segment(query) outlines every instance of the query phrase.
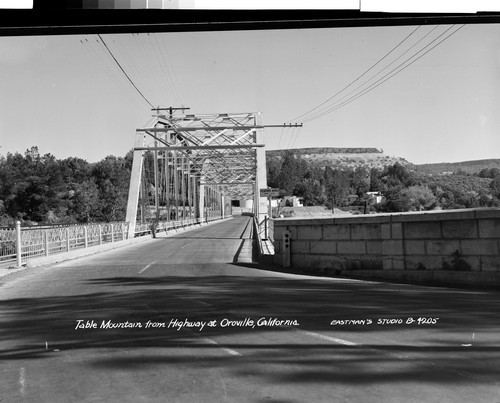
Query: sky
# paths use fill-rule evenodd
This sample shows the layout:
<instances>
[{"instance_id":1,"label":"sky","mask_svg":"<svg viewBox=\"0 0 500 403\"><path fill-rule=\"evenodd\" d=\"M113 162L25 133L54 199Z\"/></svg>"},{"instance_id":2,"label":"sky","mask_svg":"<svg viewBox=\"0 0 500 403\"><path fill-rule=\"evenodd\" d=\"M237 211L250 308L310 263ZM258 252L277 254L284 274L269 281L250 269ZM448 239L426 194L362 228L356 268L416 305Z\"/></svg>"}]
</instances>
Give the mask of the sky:
<instances>
[{"instance_id":1,"label":"sky","mask_svg":"<svg viewBox=\"0 0 500 403\"><path fill-rule=\"evenodd\" d=\"M267 149L318 147L372 147L383 149L385 154L404 158L413 163L453 162L500 157L500 24L472 24L463 26L416 26L175 33L127 34L106 34L101 37L142 95L133 87L96 35L39 36L35 37L0 37L0 155L18 152L37 146L42 154L50 153L59 158L78 157L94 163L108 155L123 156L133 147L136 129L143 126L151 116L151 106L188 106L193 114L244 112L262 112L265 124L303 123L303 128L267 128L264 136Z\"/></svg>"}]
</instances>

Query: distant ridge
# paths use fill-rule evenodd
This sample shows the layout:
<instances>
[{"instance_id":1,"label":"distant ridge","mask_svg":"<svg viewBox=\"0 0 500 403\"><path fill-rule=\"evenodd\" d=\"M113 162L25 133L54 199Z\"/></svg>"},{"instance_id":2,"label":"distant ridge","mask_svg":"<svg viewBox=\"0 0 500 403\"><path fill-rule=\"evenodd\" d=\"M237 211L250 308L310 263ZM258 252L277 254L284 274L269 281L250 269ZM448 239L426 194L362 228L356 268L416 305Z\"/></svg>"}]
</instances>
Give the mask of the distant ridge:
<instances>
[{"instance_id":1,"label":"distant ridge","mask_svg":"<svg viewBox=\"0 0 500 403\"><path fill-rule=\"evenodd\" d=\"M315 165L322 167L328 166L338 169L354 169L359 167L384 169L382 168L398 163L405 165L412 165L403 158L388 156L384 154L382 149L374 148L333 148L329 147L323 148L316 148L302 148L286 150L270 150L266 151L266 156L267 160L281 160L286 152L293 152L294 155L303 159Z\"/></svg>"},{"instance_id":2,"label":"distant ridge","mask_svg":"<svg viewBox=\"0 0 500 403\"><path fill-rule=\"evenodd\" d=\"M354 169L358 167L364 167L368 169L374 168L383 169L383 168L397 163L429 175L443 175L460 172L471 174L477 174L484 169L500 168L500 159L488 159L446 163L413 164L401 157L389 156L383 153L383 149L360 147L356 148L314 147L309 148L303 148L280 150L266 150L266 156L267 160L281 160L286 152L293 152L294 155L303 159L317 166L323 167L328 166L337 169Z\"/></svg>"},{"instance_id":3,"label":"distant ridge","mask_svg":"<svg viewBox=\"0 0 500 403\"><path fill-rule=\"evenodd\" d=\"M420 164L415 166L419 171L424 172L428 174L440 175L448 173L464 172L468 174L474 174L478 173L483 169L489 169L496 168L500 169L500 159L486 159L482 160L475 160L459 162L449 163L442 163Z\"/></svg>"},{"instance_id":4,"label":"distant ridge","mask_svg":"<svg viewBox=\"0 0 500 403\"><path fill-rule=\"evenodd\" d=\"M292 151L295 155L310 154L337 154L341 153L350 154L354 153L359 154L363 154L367 153L374 154L379 154L383 153L383 149L371 148L341 148L327 147L325 148L314 147L310 148L302 148L286 150L270 150L266 152L273 153L278 153L283 154L287 151Z\"/></svg>"}]
</instances>

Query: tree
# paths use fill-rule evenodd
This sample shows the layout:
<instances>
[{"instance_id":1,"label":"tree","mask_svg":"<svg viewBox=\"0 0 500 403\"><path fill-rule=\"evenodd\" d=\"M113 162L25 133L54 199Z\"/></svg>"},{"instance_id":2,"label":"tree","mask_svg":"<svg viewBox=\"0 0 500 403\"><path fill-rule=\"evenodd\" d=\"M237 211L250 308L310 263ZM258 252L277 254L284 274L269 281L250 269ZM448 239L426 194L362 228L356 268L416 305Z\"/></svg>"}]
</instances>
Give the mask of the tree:
<instances>
[{"instance_id":1,"label":"tree","mask_svg":"<svg viewBox=\"0 0 500 403\"><path fill-rule=\"evenodd\" d=\"M352 172L351 185L352 193L357 195L361 198L369 191L370 187L370 174L366 168L362 167L358 167Z\"/></svg>"},{"instance_id":2,"label":"tree","mask_svg":"<svg viewBox=\"0 0 500 403\"><path fill-rule=\"evenodd\" d=\"M130 179L130 171L126 166L126 159L108 155L107 157L93 166L92 171L92 175L99 191L99 199L101 203L100 215L96 217L100 220L109 221L124 220L125 216L128 193L128 187Z\"/></svg>"},{"instance_id":3,"label":"tree","mask_svg":"<svg viewBox=\"0 0 500 403\"><path fill-rule=\"evenodd\" d=\"M382 205L378 206L378 211L389 212L399 212L408 211L409 207L406 199L402 197L402 190L405 189L401 186L395 186L388 189L384 191L385 201Z\"/></svg>"},{"instance_id":4,"label":"tree","mask_svg":"<svg viewBox=\"0 0 500 403\"><path fill-rule=\"evenodd\" d=\"M373 167L370 171L370 186L369 191L381 191L384 189L384 185L381 179L382 173L379 169Z\"/></svg>"},{"instance_id":5,"label":"tree","mask_svg":"<svg viewBox=\"0 0 500 403\"><path fill-rule=\"evenodd\" d=\"M24 155L8 153L6 157L0 157L0 199L2 203L2 222L13 220L32 221L52 224L124 219L127 200L132 154L128 153L125 158L110 156L95 164L89 164L84 159L70 157L64 160L57 160L51 153L41 156L37 147L30 147Z\"/></svg>"},{"instance_id":6,"label":"tree","mask_svg":"<svg viewBox=\"0 0 500 403\"><path fill-rule=\"evenodd\" d=\"M401 186L407 187L416 184L414 183L415 179L414 174L406 167L399 163L396 163L393 165L385 168L381 178L386 188L396 187Z\"/></svg>"},{"instance_id":7,"label":"tree","mask_svg":"<svg viewBox=\"0 0 500 403\"><path fill-rule=\"evenodd\" d=\"M273 159L270 158L266 160L267 178L267 182L270 187L278 188L279 186L279 182L278 178L281 171L282 164L281 160L277 158L273 158Z\"/></svg>"},{"instance_id":8,"label":"tree","mask_svg":"<svg viewBox=\"0 0 500 403\"><path fill-rule=\"evenodd\" d=\"M104 207L102 202L99 198L99 189L93 178L91 178L86 180L82 183L75 186L75 190L69 193L69 196L71 200L71 215L79 222L92 222L99 221L102 216L101 211Z\"/></svg>"},{"instance_id":9,"label":"tree","mask_svg":"<svg viewBox=\"0 0 500 403\"><path fill-rule=\"evenodd\" d=\"M417 211L428 210L434 207L436 203L436 198L433 193L428 186L411 186L407 188L402 190L401 193L403 199L403 203L406 209L410 211Z\"/></svg>"},{"instance_id":10,"label":"tree","mask_svg":"<svg viewBox=\"0 0 500 403\"><path fill-rule=\"evenodd\" d=\"M293 194L295 187L302 179L304 175L307 170L307 166L304 160L303 162L300 157L296 157L293 151L287 150L284 155L282 164L281 166L281 170L276 179L277 186L281 191L284 195L289 195Z\"/></svg>"},{"instance_id":11,"label":"tree","mask_svg":"<svg viewBox=\"0 0 500 403\"><path fill-rule=\"evenodd\" d=\"M317 180L310 178L305 178L296 185L294 191L294 195L304 198L304 206L312 206L323 205L326 201L325 191L319 180Z\"/></svg>"},{"instance_id":12,"label":"tree","mask_svg":"<svg viewBox=\"0 0 500 403\"><path fill-rule=\"evenodd\" d=\"M497 175L490 184L490 188L492 193L494 197L500 198L500 175Z\"/></svg>"},{"instance_id":13,"label":"tree","mask_svg":"<svg viewBox=\"0 0 500 403\"><path fill-rule=\"evenodd\" d=\"M346 172L339 170L334 170L328 166L325 170L325 180L326 194L328 201L329 207L340 206L344 203L349 193L350 180L349 176Z\"/></svg>"}]
</instances>

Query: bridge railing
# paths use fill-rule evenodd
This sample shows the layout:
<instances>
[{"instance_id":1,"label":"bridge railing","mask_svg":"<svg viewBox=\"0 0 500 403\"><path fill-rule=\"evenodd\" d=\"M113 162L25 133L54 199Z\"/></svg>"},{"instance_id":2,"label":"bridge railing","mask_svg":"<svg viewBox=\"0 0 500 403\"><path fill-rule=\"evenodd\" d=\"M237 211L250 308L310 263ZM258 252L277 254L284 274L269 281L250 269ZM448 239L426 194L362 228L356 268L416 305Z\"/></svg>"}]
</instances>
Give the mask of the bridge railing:
<instances>
[{"instance_id":1,"label":"bridge railing","mask_svg":"<svg viewBox=\"0 0 500 403\"><path fill-rule=\"evenodd\" d=\"M257 222L257 218L255 224L257 228L257 235L259 239L266 240L270 240L274 243L274 226L272 225L272 221L268 216L264 216L266 217L259 222Z\"/></svg>"},{"instance_id":2,"label":"bridge railing","mask_svg":"<svg viewBox=\"0 0 500 403\"><path fill-rule=\"evenodd\" d=\"M259 220L254 215L254 239L257 243L259 248L259 254L261 259L266 256L272 256L274 253L273 243L274 237L272 222L267 216L259 222Z\"/></svg>"},{"instance_id":3,"label":"bridge railing","mask_svg":"<svg viewBox=\"0 0 500 403\"><path fill-rule=\"evenodd\" d=\"M15 228L2 228L0 231L0 263L4 261L12 261L16 259L16 235L17 233Z\"/></svg>"},{"instance_id":4,"label":"bridge railing","mask_svg":"<svg viewBox=\"0 0 500 403\"><path fill-rule=\"evenodd\" d=\"M10 264L14 263L19 267L30 259L73 251L73 250L87 248L127 240L129 231L129 222L119 222L73 225L67 226L33 227L22 227L18 221L15 228L0 228L0 264ZM221 219L221 215L207 218L195 218L173 221L161 221L154 223L136 223L134 237L139 237L149 235L155 236L162 231L166 232Z\"/></svg>"},{"instance_id":5,"label":"bridge railing","mask_svg":"<svg viewBox=\"0 0 500 403\"><path fill-rule=\"evenodd\" d=\"M21 228L19 221L14 228L0 229L0 263L15 261L19 267L28 260L32 258L52 255L60 253L69 252L76 249L85 248L103 244L121 241L127 239L128 227L129 224L125 222L119 222L64 226L38 227L35 228L31 227Z\"/></svg>"},{"instance_id":6,"label":"bridge railing","mask_svg":"<svg viewBox=\"0 0 500 403\"><path fill-rule=\"evenodd\" d=\"M163 232L167 232L173 230L181 229L187 227L201 224L219 220L223 218L223 217L219 215L217 216L208 217L202 218L192 218L180 220L170 221L162 221L143 223L137 223L135 227L134 236L137 237L146 235L151 234L151 235L156 234Z\"/></svg>"}]
</instances>

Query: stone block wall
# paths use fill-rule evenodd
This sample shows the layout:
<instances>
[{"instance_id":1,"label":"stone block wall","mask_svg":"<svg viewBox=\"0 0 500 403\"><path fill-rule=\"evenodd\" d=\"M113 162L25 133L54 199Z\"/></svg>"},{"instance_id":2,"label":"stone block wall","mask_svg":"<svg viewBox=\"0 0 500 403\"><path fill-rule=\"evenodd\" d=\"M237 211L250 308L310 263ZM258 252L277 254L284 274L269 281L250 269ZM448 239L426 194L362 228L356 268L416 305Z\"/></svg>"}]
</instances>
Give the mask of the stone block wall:
<instances>
[{"instance_id":1,"label":"stone block wall","mask_svg":"<svg viewBox=\"0 0 500 403\"><path fill-rule=\"evenodd\" d=\"M316 219L280 219L274 220L274 233L275 263L282 264L282 235L285 230L290 231L292 241L291 246L292 266L308 268L329 269L342 270L347 269L382 268L383 261L382 257L383 243L381 232L381 224L382 218L378 216L354 216L346 218Z\"/></svg>"},{"instance_id":2,"label":"stone block wall","mask_svg":"<svg viewBox=\"0 0 500 403\"><path fill-rule=\"evenodd\" d=\"M351 271L358 270L406 271L481 272L500 272L500 209L475 209L351 216L315 219L273 219L274 231L275 263L282 264L282 235L284 231L291 231L291 263L293 267L315 270Z\"/></svg>"}]
</instances>

